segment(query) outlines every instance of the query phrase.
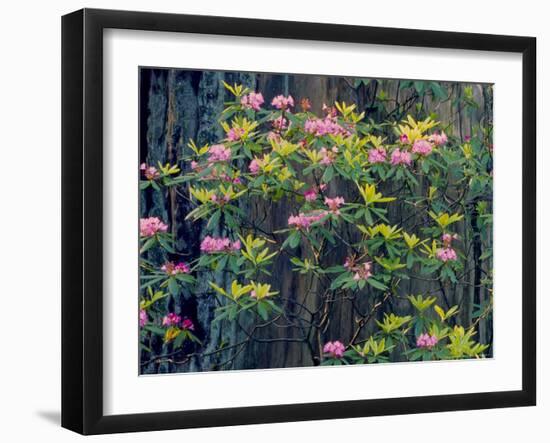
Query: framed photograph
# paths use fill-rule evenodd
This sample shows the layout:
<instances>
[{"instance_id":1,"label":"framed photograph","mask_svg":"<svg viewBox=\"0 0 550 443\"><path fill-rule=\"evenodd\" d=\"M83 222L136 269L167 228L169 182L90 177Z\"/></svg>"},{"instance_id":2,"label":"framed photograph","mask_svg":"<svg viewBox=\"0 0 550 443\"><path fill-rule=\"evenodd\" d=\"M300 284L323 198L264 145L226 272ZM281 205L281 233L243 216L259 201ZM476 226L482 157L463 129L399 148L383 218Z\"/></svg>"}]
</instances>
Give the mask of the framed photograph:
<instances>
[{"instance_id":1,"label":"framed photograph","mask_svg":"<svg viewBox=\"0 0 550 443\"><path fill-rule=\"evenodd\" d=\"M62 17L63 189L62 426L83 434L92 434L535 405L536 399L535 311L536 301L535 38L215 17L84 9Z\"/></svg>"}]
</instances>

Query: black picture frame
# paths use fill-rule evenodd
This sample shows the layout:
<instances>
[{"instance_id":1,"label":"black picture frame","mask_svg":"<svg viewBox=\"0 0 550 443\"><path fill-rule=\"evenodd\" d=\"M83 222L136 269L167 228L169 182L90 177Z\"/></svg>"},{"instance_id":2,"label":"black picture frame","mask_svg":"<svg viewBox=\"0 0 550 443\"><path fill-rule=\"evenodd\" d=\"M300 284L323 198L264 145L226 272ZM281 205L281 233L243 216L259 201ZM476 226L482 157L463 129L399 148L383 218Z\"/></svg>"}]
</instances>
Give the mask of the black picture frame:
<instances>
[{"instance_id":1,"label":"black picture frame","mask_svg":"<svg viewBox=\"0 0 550 443\"><path fill-rule=\"evenodd\" d=\"M83 9L64 16L62 22L62 426L82 434L95 434L294 421L525 406L536 405L536 135L536 38L523 37L385 28L157 13ZM523 231L522 284L522 390L513 391L298 404L121 415L104 415L103 410L102 274L103 256L102 200L103 138L103 30L108 28L309 40L505 52L522 54L523 75L522 132Z\"/></svg>"}]
</instances>

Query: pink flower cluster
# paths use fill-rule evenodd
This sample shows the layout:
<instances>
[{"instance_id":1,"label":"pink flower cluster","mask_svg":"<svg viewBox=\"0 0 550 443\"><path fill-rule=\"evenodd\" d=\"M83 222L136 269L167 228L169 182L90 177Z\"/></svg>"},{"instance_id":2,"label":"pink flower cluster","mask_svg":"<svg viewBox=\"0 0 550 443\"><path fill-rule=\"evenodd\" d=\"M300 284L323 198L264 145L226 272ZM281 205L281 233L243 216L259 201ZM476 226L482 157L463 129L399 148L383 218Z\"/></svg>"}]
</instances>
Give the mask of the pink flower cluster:
<instances>
[{"instance_id":1,"label":"pink flower cluster","mask_svg":"<svg viewBox=\"0 0 550 443\"><path fill-rule=\"evenodd\" d=\"M187 330L194 330L194 326L193 322L189 319L185 318L182 322L181 327L182 329Z\"/></svg>"},{"instance_id":2,"label":"pink flower cluster","mask_svg":"<svg viewBox=\"0 0 550 443\"><path fill-rule=\"evenodd\" d=\"M442 236L442 240L444 244L445 247L449 247L451 245L452 241L457 239L458 237L458 236L455 232L455 234L444 233Z\"/></svg>"},{"instance_id":3,"label":"pink flower cluster","mask_svg":"<svg viewBox=\"0 0 550 443\"><path fill-rule=\"evenodd\" d=\"M340 209L339 211L340 206L344 204L345 202L344 198L343 197L339 197L331 198L326 197L324 201L324 202L329 208L330 212L336 215L340 215Z\"/></svg>"},{"instance_id":4,"label":"pink flower cluster","mask_svg":"<svg viewBox=\"0 0 550 443\"><path fill-rule=\"evenodd\" d=\"M190 268L187 264L182 262L175 264L173 263L175 262L168 262L163 265L162 264L161 270L167 274L169 275L186 274L190 272Z\"/></svg>"},{"instance_id":5,"label":"pink flower cluster","mask_svg":"<svg viewBox=\"0 0 550 443\"><path fill-rule=\"evenodd\" d=\"M412 160L411 155L408 151L404 150L402 151L398 149L396 149L392 152L391 157L391 164L395 166L400 164L404 164L405 165L410 166Z\"/></svg>"},{"instance_id":6,"label":"pink flower cluster","mask_svg":"<svg viewBox=\"0 0 550 443\"><path fill-rule=\"evenodd\" d=\"M248 109L252 109L258 111L261 109L261 105L264 103L264 99L262 93L251 92L247 95L244 95L241 99L241 104L244 108Z\"/></svg>"},{"instance_id":7,"label":"pink flower cluster","mask_svg":"<svg viewBox=\"0 0 550 443\"><path fill-rule=\"evenodd\" d=\"M311 225L312 224L323 219L327 214L326 210L314 213L307 214L301 213L296 216L290 216L288 219L288 226L294 226L299 229L304 229L308 230Z\"/></svg>"},{"instance_id":8,"label":"pink flower cluster","mask_svg":"<svg viewBox=\"0 0 550 443\"><path fill-rule=\"evenodd\" d=\"M222 205L229 202L231 198L229 195L224 195L221 197L219 197L215 194L213 194L210 198L210 199L213 203L217 203L220 205Z\"/></svg>"},{"instance_id":9,"label":"pink flower cluster","mask_svg":"<svg viewBox=\"0 0 550 443\"><path fill-rule=\"evenodd\" d=\"M304 197L307 202L311 202L316 200L318 196L316 189L312 188L310 188L304 192Z\"/></svg>"},{"instance_id":10,"label":"pink flower cluster","mask_svg":"<svg viewBox=\"0 0 550 443\"><path fill-rule=\"evenodd\" d=\"M174 313L168 313L167 315L163 317L162 324L164 326L178 326L181 321L181 317L178 315Z\"/></svg>"},{"instance_id":11,"label":"pink flower cluster","mask_svg":"<svg viewBox=\"0 0 550 443\"><path fill-rule=\"evenodd\" d=\"M456 251L452 248L449 247L445 248L441 248L437 250L436 255L438 259L444 262L457 260L457 256Z\"/></svg>"},{"instance_id":12,"label":"pink flower cluster","mask_svg":"<svg viewBox=\"0 0 550 443\"><path fill-rule=\"evenodd\" d=\"M438 338L434 335L430 335L426 333L423 333L418 337L416 342L416 346L420 348L425 348L430 349L434 347L438 342Z\"/></svg>"},{"instance_id":13,"label":"pink flower cluster","mask_svg":"<svg viewBox=\"0 0 550 443\"><path fill-rule=\"evenodd\" d=\"M282 95L277 95L279 96L274 97L271 103L275 108L282 110L284 110L294 106L294 101L293 97L289 95L290 96L286 97Z\"/></svg>"},{"instance_id":14,"label":"pink flower cluster","mask_svg":"<svg viewBox=\"0 0 550 443\"><path fill-rule=\"evenodd\" d=\"M417 139L414 143L412 148L412 152L414 153L418 153L419 155L426 156L430 154L432 152L433 148L432 144L427 140L423 139Z\"/></svg>"},{"instance_id":15,"label":"pink flower cluster","mask_svg":"<svg viewBox=\"0 0 550 443\"><path fill-rule=\"evenodd\" d=\"M373 148L368 151L368 161L371 163L382 163L386 161L386 149L382 147L377 147L379 148Z\"/></svg>"},{"instance_id":16,"label":"pink flower cluster","mask_svg":"<svg viewBox=\"0 0 550 443\"><path fill-rule=\"evenodd\" d=\"M288 120L282 116L279 116L279 117L271 121L273 128L280 131L286 129L288 126Z\"/></svg>"},{"instance_id":17,"label":"pink flower cluster","mask_svg":"<svg viewBox=\"0 0 550 443\"><path fill-rule=\"evenodd\" d=\"M344 356L345 348L344 344L339 341L330 342L332 341L330 341L325 344L323 348L323 352L333 358L341 358Z\"/></svg>"},{"instance_id":18,"label":"pink flower cluster","mask_svg":"<svg viewBox=\"0 0 550 443\"><path fill-rule=\"evenodd\" d=\"M302 98L300 101L300 106L303 112L306 112L311 109L311 103L309 99L310 98Z\"/></svg>"},{"instance_id":19,"label":"pink flower cluster","mask_svg":"<svg viewBox=\"0 0 550 443\"><path fill-rule=\"evenodd\" d=\"M142 309L140 309L139 316L139 323L140 327L144 327L147 324L148 320L148 316L146 310Z\"/></svg>"},{"instance_id":20,"label":"pink flower cluster","mask_svg":"<svg viewBox=\"0 0 550 443\"><path fill-rule=\"evenodd\" d=\"M241 247L241 243L239 239L233 242L228 238L206 236L201 243L200 250L209 254L214 253L230 252L239 250Z\"/></svg>"},{"instance_id":21,"label":"pink flower cluster","mask_svg":"<svg viewBox=\"0 0 550 443\"><path fill-rule=\"evenodd\" d=\"M151 237L155 235L160 232L167 232L168 226L164 223L157 217L150 217L148 218L140 218L140 236L145 237Z\"/></svg>"},{"instance_id":22,"label":"pink flower cluster","mask_svg":"<svg viewBox=\"0 0 550 443\"><path fill-rule=\"evenodd\" d=\"M149 166L145 163L140 164L140 169L147 180L154 180L160 177L160 173L158 171L154 166Z\"/></svg>"},{"instance_id":23,"label":"pink flower cluster","mask_svg":"<svg viewBox=\"0 0 550 443\"><path fill-rule=\"evenodd\" d=\"M323 103L322 107L322 111L329 117L336 117L337 113L337 109L335 107L326 105L326 103Z\"/></svg>"},{"instance_id":24,"label":"pink flower cluster","mask_svg":"<svg viewBox=\"0 0 550 443\"><path fill-rule=\"evenodd\" d=\"M251 174L255 175L259 173L260 167L260 166L257 159L255 157L250 163L248 168L251 173Z\"/></svg>"},{"instance_id":25,"label":"pink flower cluster","mask_svg":"<svg viewBox=\"0 0 550 443\"><path fill-rule=\"evenodd\" d=\"M326 147L322 147L319 151L320 155L321 153L322 158L320 162L323 165L327 165L327 166L333 163L336 158L336 154L339 152L338 148L335 146L329 150Z\"/></svg>"},{"instance_id":26,"label":"pink flower cluster","mask_svg":"<svg viewBox=\"0 0 550 443\"><path fill-rule=\"evenodd\" d=\"M272 141L279 142L281 141L281 135L278 133L274 131L269 131L266 138L267 138L268 141Z\"/></svg>"},{"instance_id":27,"label":"pink flower cluster","mask_svg":"<svg viewBox=\"0 0 550 443\"><path fill-rule=\"evenodd\" d=\"M242 138L244 134L244 130L242 128L236 127L232 127L227 133L227 137L228 141L238 141Z\"/></svg>"},{"instance_id":28,"label":"pink flower cluster","mask_svg":"<svg viewBox=\"0 0 550 443\"><path fill-rule=\"evenodd\" d=\"M442 131L441 133L437 133L437 132L433 134L429 137L429 140L437 146L442 146L447 143L448 139L446 134Z\"/></svg>"},{"instance_id":29,"label":"pink flower cluster","mask_svg":"<svg viewBox=\"0 0 550 443\"><path fill-rule=\"evenodd\" d=\"M438 259L444 262L457 260L457 255L455 250L451 246L452 241L458 238L457 234L452 234L446 233L442 235L443 247L437 250L436 255Z\"/></svg>"},{"instance_id":30,"label":"pink flower cluster","mask_svg":"<svg viewBox=\"0 0 550 443\"><path fill-rule=\"evenodd\" d=\"M304 129L306 133L312 134L316 136L322 136L331 134L334 135L340 135L349 136L350 132L337 123L335 119L331 116L328 116L323 119L308 119L304 124Z\"/></svg>"},{"instance_id":31,"label":"pink flower cluster","mask_svg":"<svg viewBox=\"0 0 550 443\"><path fill-rule=\"evenodd\" d=\"M372 262L365 262L353 268L352 271L354 274L353 279L356 281L362 280L366 280L372 276Z\"/></svg>"},{"instance_id":32,"label":"pink flower cluster","mask_svg":"<svg viewBox=\"0 0 550 443\"><path fill-rule=\"evenodd\" d=\"M359 264L355 264L355 258L350 258L348 257L344 264L344 268L353 273L353 279L356 281L362 280L366 280L372 276L372 262L368 261Z\"/></svg>"},{"instance_id":33,"label":"pink flower cluster","mask_svg":"<svg viewBox=\"0 0 550 443\"><path fill-rule=\"evenodd\" d=\"M319 192L324 191L327 187L326 183L321 183L318 188L314 187L309 189L304 192L304 197L307 202L312 202L316 200L319 195Z\"/></svg>"},{"instance_id":34,"label":"pink flower cluster","mask_svg":"<svg viewBox=\"0 0 550 443\"><path fill-rule=\"evenodd\" d=\"M403 144L405 144L409 143L409 139L407 135L405 134L401 134L399 138L399 142Z\"/></svg>"},{"instance_id":35,"label":"pink flower cluster","mask_svg":"<svg viewBox=\"0 0 550 443\"><path fill-rule=\"evenodd\" d=\"M185 330L194 330L194 325L191 319L185 318L182 320L181 316L174 313L169 313L163 318L162 323L163 326L169 326L180 327Z\"/></svg>"},{"instance_id":36,"label":"pink flower cluster","mask_svg":"<svg viewBox=\"0 0 550 443\"><path fill-rule=\"evenodd\" d=\"M209 163L222 162L230 160L231 156L231 149L226 147L222 144L218 144L216 145L212 145L208 150L209 155L208 160Z\"/></svg>"}]
</instances>

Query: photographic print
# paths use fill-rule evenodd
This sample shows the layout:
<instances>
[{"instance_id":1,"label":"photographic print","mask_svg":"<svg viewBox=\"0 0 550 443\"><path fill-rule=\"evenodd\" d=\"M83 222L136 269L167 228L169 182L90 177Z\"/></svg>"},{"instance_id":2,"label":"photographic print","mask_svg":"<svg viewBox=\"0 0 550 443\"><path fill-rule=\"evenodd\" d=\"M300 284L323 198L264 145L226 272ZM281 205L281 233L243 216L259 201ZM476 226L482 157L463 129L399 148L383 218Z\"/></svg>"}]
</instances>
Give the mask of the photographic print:
<instances>
[{"instance_id":1,"label":"photographic print","mask_svg":"<svg viewBox=\"0 0 550 443\"><path fill-rule=\"evenodd\" d=\"M135 165L139 178L139 267L140 289L136 303L140 374L151 374L432 361L493 358L493 219L493 97L492 84L281 73L226 72L209 70L139 67L140 163Z\"/></svg>"}]
</instances>

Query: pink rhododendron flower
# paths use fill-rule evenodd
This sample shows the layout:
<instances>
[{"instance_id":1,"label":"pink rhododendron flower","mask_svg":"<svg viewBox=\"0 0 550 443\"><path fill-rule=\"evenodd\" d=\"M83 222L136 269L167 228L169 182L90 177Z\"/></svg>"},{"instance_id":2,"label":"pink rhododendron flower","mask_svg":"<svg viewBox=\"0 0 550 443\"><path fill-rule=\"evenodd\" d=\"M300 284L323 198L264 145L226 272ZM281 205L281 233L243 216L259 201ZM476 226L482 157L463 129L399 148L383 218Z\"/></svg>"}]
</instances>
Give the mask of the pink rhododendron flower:
<instances>
[{"instance_id":1,"label":"pink rhododendron flower","mask_svg":"<svg viewBox=\"0 0 550 443\"><path fill-rule=\"evenodd\" d=\"M150 217L148 218L140 218L140 236L145 237L151 237L155 235L160 232L167 232L168 226L164 223L157 217Z\"/></svg>"},{"instance_id":2,"label":"pink rhododendron flower","mask_svg":"<svg viewBox=\"0 0 550 443\"><path fill-rule=\"evenodd\" d=\"M209 155L208 159L209 163L228 161L231 157L231 149L226 147L221 144L216 145L212 145L208 150Z\"/></svg>"},{"instance_id":3,"label":"pink rhododendron flower","mask_svg":"<svg viewBox=\"0 0 550 443\"><path fill-rule=\"evenodd\" d=\"M338 148L334 147L330 150L329 151L326 147L322 147L319 151L319 152L322 156L322 158L320 162L320 164L325 165L329 165L333 163L336 158L336 154L338 153Z\"/></svg>"},{"instance_id":4,"label":"pink rhododendron flower","mask_svg":"<svg viewBox=\"0 0 550 443\"><path fill-rule=\"evenodd\" d=\"M200 250L207 253L213 253L230 252L238 250L241 248L241 243L239 240L232 242L229 238L217 237L206 236L201 243Z\"/></svg>"},{"instance_id":5,"label":"pink rhododendron flower","mask_svg":"<svg viewBox=\"0 0 550 443\"><path fill-rule=\"evenodd\" d=\"M250 163L248 168L251 173L255 175L260 171L260 166L257 159L253 159Z\"/></svg>"},{"instance_id":6,"label":"pink rhododendron flower","mask_svg":"<svg viewBox=\"0 0 550 443\"><path fill-rule=\"evenodd\" d=\"M147 180L154 180L160 177L160 174L157 169L153 166L149 166L145 163L140 164L140 169Z\"/></svg>"},{"instance_id":7,"label":"pink rhododendron flower","mask_svg":"<svg viewBox=\"0 0 550 443\"><path fill-rule=\"evenodd\" d=\"M368 161L371 163L382 163L386 161L386 156L387 154L385 148L381 147L377 147L379 148L373 148L368 151Z\"/></svg>"},{"instance_id":8,"label":"pink rhododendron flower","mask_svg":"<svg viewBox=\"0 0 550 443\"><path fill-rule=\"evenodd\" d=\"M302 98L300 102L300 106L303 112L307 112L310 108L311 110L311 103L309 99L307 98Z\"/></svg>"},{"instance_id":9,"label":"pink rhododendron flower","mask_svg":"<svg viewBox=\"0 0 550 443\"><path fill-rule=\"evenodd\" d=\"M444 233L442 236L442 240L444 244L445 247L447 247L451 245L452 241L458 238L458 236L455 232L455 234Z\"/></svg>"},{"instance_id":10,"label":"pink rhododendron flower","mask_svg":"<svg viewBox=\"0 0 550 443\"><path fill-rule=\"evenodd\" d=\"M322 111L328 116L326 117L336 117L337 113L337 109L334 107L329 106L324 103L323 103L322 107Z\"/></svg>"},{"instance_id":11,"label":"pink rhododendron flower","mask_svg":"<svg viewBox=\"0 0 550 443\"><path fill-rule=\"evenodd\" d=\"M319 211L319 212L307 214L301 213L296 216L290 216L288 219L288 226L294 226L299 229L304 229L308 230L311 225L312 224L321 220L327 215L327 211Z\"/></svg>"},{"instance_id":12,"label":"pink rhododendron flower","mask_svg":"<svg viewBox=\"0 0 550 443\"><path fill-rule=\"evenodd\" d=\"M246 95L241 98L241 104L244 108L248 109L252 109L258 111L261 109L261 105L264 103L264 99L262 93L252 92Z\"/></svg>"},{"instance_id":13,"label":"pink rhododendron flower","mask_svg":"<svg viewBox=\"0 0 550 443\"><path fill-rule=\"evenodd\" d=\"M308 119L304 124L304 128L305 132L313 134L316 134L317 128L317 119Z\"/></svg>"},{"instance_id":14,"label":"pink rhododendron flower","mask_svg":"<svg viewBox=\"0 0 550 443\"><path fill-rule=\"evenodd\" d=\"M425 348L430 349L434 347L438 342L438 338L434 335L430 335L426 333L422 333L417 339L416 344L418 348Z\"/></svg>"},{"instance_id":15,"label":"pink rhododendron flower","mask_svg":"<svg viewBox=\"0 0 550 443\"><path fill-rule=\"evenodd\" d=\"M139 323L140 327L144 327L147 324L148 320L148 316L146 310L142 309L140 309L139 316Z\"/></svg>"},{"instance_id":16,"label":"pink rhododendron flower","mask_svg":"<svg viewBox=\"0 0 550 443\"><path fill-rule=\"evenodd\" d=\"M193 331L195 328L193 323L191 319L186 318L182 320L181 327L184 330L189 330Z\"/></svg>"},{"instance_id":17,"label":"pink rhododendron flower","mask_svg":"<svg viewBox=\"0 0 550 443\"><path fill-rule=\"evenodd\" d=\"M328 116L323 119L308 119L304 124L304 131L307 133L312 134L316 136L335 135L339 135L349 136L350 132L339 124L336 121L333 117Z\"/></svg>"},{"instance_id":18,"label":"pink rhododendron flower","mask_svg":"<svg viewBox=\"0 0 550 443\"><path fill-rule=\"evenodd\" d=\"M279 116L279 117L273 120L272 121L272 127L278 130L283 130L287 128L288 124L288 120L282 116Z\"/></svg>"},{"instance_id":19,"label":"pink rhododendron flower","mask_svg":"<svg viewBox=\"0 0 550 443\"><path fill-rule=\"evenodd\" d=\"M333 342L329 341L324 345L323 349L323 353L328 354L330 357L335 358L341 358L344 356L345 348L344 344L339 341L335 341Z\"/></svg>"},{"instance_id":20,"label":"pink rhododendron flower","mask_svg":"<svg viewBox=\"0 0 550 443\"><path fill-rule=\"evenodd\" d=\"M180 262L176 264L173 263L175 262L166 262L161 268L162 271L169 275L186 274L190 272L190 267L186 264L182 262Z\"/></svg>"},{"instance_id":21,"label":"pink rhododendron flower","mask_svg":"<svg viewBox=\"0 0 550 443\"><path fill-rule=\"evenodd\" d=\"M174 313L169 313L163 318L162 323L163 326L178 326L181 321L181 317L178 315Z\"/></svg>"},{"instance_id":22,"label":"pink rhododendron flower","mask_svg":"<svg viewBox=\"0 0 550 443\"><path fill-rule=\"evenodd\" d=\"M452 238L451 234L447 233L446 233L442 235L442 241L447 244L450 244L452 242Z\"/></svg>"},{"instance_id":23,"label":"pink rhododendron flower","mask_svg":"<svg viewBox=\"0 0 550 443\"><path fill-rule=\"evenodd\" d=\"M239 141L244 135L244 131L242 128L236 127L232 127L227 133L227 139L230 141Z\"/></svg>"},{"instance_id":24,"label":"pink rhododendron flower","mask_svg":"<svg viewBox=\"0 0 550 443\"><path fill-rule=\"evenodd\" d=\"M447 143L448 139L446 134L442 131L441 133L437 133L437 132L433 134L429 137L429 141L433 143L437 146L442 146Z\"/></svg>"},{"instance_id":25,"label":"pink rhododendron flower","mask_svg":"<svg viewBox=\"0 0 550 443\"><path fill-rule=\"evenodd\" d=\"M431 143L427 140L423 139L417 139L414 143L412 148L412 152L417 153L423 156L427 156L431 153L433 148Z\"/></svg>"},{"instance_id":26,"label":"pink rhododendron flower","mask_svg":"<svg viewBox=\"0 0 550 443\"><path fill-rule=\"evenodd\" d=\"M441 248L437 250L436 255L438 259L444 262L457 260L457 256L456 252L453 248L449 247L444 247L446 248Z\"/></svg>"},{"instance_id":27,"label":"pink rhododendron flower","mask_svg":"<svg viewBox=\"0 0 550 443\"><path fill-rule=\"evenodd\" d=\"M198 162L194 161L191 161L190 166L192 170L196 170L197 169L199 165Z\"/></svg>"},{"instance_id":28,"label":"pink rhododendron flower","mask_svg":"<svg viewBox=\"0 0 550 443\"><path fill-rule=\"evenodd\" d=\"M281 135L278 133L273 131L269 131L267 135L267 140L269 141L273 141L280 142L281 140Z\"/></svg>"},{"instance_id":29,"label":"pink rhododendron flower","mask_svg":"<svg viewBox=\"0 0 550 443\"><path fill-rule=\"evenodd\" d=\"M292 96L284 97L283 95L279 95L275 97L274 97L271 103L275 108L282 110L284 110L290 107L294 107L294 100Z\"/></svg>"},{"instance_id":30,"label":"pink rhododendron flower","mask_svg":"<svg viewBox=\"0 0 550 443\"><path fill-rule=\"evenodd\" d=\"M408 151L403 150L402 152L398 149L397 149L392 152L391 157L391 164L395 166L395 165L404 164L409 166L410 165L412 160L411 155Z\"/></svg>"},{"instance_id":31,"label":"pink rhododendron flower","mask_svg":"<svg viewBox=\"0 0 550 443\"><path fill-rule=\"evenodd\" d=\"M354 274L353 278L355 281L366 280L372 276L372 262L368 261L370 262L365 262L356 266L355 266L350 270L355 273Z\"/></svg>"},{"instance_id":32,"label":"pink rhododendron flower","mask_svg":"<svg viewBox=\"0 0 550 443\"><path fill-rule=\"evenodd\" d=\"M306 201L311 202L316 200L318 195L317 191L314 188L310 188L304 192L304 197Z\"/></svg>"},{"instance_id":33,"label":"pink rhododendron flower","mask_svg":"<svg viewBox=\"0 0 550 443\"><path fill-rule=\"evenodd\" d=\"M405 144L409 143L409 139L407 135L405 134L401 134L399 138L400 143Z\"/></svg>"},{"instance_id":34,"label":"pink rhododendron flower","mask_svg":"<svg viewBox=\"0 0 550 443\"><path fill-rule=\"evenodd\" d=\"M343 205L345 202L344 198L340 197L330 198L326 197L324 201L324 202L329 208L330 212L336 215L339 215L340 213L339 209L341 205Z\"/></svg>"},{"instance_id":35,"label":"pink rhododendron flower","mask_svg":"<svg viewBox=\"0 0 550 443\"><path fill-rule=\"evenodd\" d=\"M443 248L438 249L436 253L437 258L442 261L445 262L449 261L453 261L457 259L457 255L455 250L451 246L452 241L458 238L458 236L455 232L455 234L444 233L442 236Z\"/></svg>"}]
</instances>

